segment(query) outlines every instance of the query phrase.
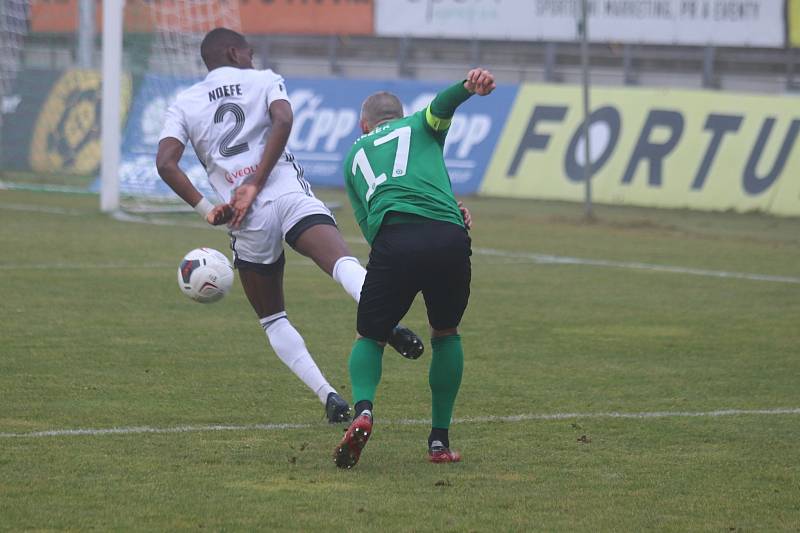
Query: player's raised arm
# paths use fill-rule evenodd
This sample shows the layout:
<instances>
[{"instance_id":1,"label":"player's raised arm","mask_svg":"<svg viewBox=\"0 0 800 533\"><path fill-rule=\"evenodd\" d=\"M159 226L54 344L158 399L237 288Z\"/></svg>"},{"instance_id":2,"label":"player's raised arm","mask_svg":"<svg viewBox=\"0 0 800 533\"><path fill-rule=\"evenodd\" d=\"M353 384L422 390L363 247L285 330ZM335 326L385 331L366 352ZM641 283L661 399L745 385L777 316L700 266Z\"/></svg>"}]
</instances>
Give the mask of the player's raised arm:
<instances>
[{"instance_id":1,"label":"player's raised arm","mask_svg":"<svg viewBox=\"0 0 800 533\"><path fill-rule=\"evenodd\" d=\"M278 99L273 101L268 108L272 125L265 148L253 178L242 184L234 192L230 203L234 213L232 227L238 227L245 216L250 206L263 187L276 164L284 152L290 135L293 122L293 114L291 106L287 100Z\"/></svg>"},{"instance_id":2,"label":"player's raised arm","mask_svg":"<svg viewBox=\"0 0 800 533\"><path fill-rule=\"evenodd\" d=\"M496 86L493 75L488 70L477 68L469 71L465 79L438 93L425 112L428 125L435 131L443 131L449 128L451 120L457 107L474 94L482 96L490 94Z\"/></svg>"}]
</instances>

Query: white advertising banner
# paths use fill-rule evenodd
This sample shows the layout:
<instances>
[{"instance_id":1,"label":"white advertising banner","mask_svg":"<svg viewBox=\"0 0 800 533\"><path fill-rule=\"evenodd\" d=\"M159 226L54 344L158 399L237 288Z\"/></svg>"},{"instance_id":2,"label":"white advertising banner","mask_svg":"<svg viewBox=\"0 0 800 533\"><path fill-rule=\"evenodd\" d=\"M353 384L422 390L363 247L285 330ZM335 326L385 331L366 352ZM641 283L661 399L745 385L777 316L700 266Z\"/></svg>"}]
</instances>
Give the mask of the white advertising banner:
<instances>
[{"instance_id":1,"label":"white advertising banner","mask_svg":"<svg viewBox=\"0 0 800 533\"><path fill-rule=\"evenodd\" d=\"M747 47L783 47L785 43L784 0L588 0L590 40L600 42L655 44L706 45ZM571 41L579 38L577 22L580 18L581 0L375 0L375 29L377 35L394 36L440 37L502 40Z\"/></svg>"}]
</instances>

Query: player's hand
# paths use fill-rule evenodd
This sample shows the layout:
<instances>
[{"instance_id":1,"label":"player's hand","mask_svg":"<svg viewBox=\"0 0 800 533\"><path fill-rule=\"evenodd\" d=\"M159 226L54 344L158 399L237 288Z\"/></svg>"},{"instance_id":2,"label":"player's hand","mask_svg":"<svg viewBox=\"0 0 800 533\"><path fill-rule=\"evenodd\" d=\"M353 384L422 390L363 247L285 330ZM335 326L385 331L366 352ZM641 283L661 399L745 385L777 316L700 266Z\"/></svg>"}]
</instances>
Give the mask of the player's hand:
<instances>
[{"instance_id":1,"label":"player's hand","mask_svg":"<svg viewBox=\"0 0 800 533\"><path fill-rule=\"evenodd\" d=\"M458 201L458 206L461 212L466 229L471 229L472 225L472 219L471 214L468 208L464 205L462 201Z\"/></svg>"},{"instance_id":2,"label":"player's hand","mask_svg":"<svg viewBox=\"0 0 800 533\"><path fill-rule=\"evenodd\" d=\"M238 228L241 224L259 191L258 187L254 184L250 183L243 183L233 191L233 195L231 199L230 206L233 212L231 223L232 228Z\"/></svg>"},{"instance_id":3,"label":"player's hand","mask_svg":"<svg viewBox=\"0 0 800 533\"><path fill-rule=\"evenodd\" d=\"M225 224L231 220L234 212L232 208L229 204L218 204L208 214L206 217L208 223L215 226Z\"/></svg>"},{"instance_id":4,"label":"player's hand","mask_svg":"<svg viewBox=\"0 0 800 533\"><path fill-rule=\"evenodd\" d=\"M488 70L480 68L476 68L469 71L464 85L465 89L471 93L481 96L485 96L491 93L496 87L494 76Z\"/></svg>"}]
</instances>

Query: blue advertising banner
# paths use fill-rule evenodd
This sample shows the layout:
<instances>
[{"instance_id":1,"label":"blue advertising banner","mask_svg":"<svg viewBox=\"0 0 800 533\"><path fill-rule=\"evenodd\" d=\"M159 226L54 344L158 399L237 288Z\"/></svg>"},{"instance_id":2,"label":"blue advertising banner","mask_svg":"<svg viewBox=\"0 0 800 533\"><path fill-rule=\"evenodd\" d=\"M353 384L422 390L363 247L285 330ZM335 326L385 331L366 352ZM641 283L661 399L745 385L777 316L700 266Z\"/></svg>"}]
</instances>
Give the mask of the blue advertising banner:
<instances>
[{"instance_id":1,"label":"blue advertising banner","mask_svg":"<svg viewBox=\"0 0 800 533\"><path fill-rule=\"evenodd\" d=\"M317 79L287 79L287 85L294 112L294 123L288 146L305 168L305 176L313 185L323 187L343 187L343 161L351 145L361 133L358 123L362 101L372 93L383 90L395 93L402 101L408 114L423 109L446 84L400 80L392 81ZM475 194L479 189L486 169L517 93L518 86L501 86L488 98L472 98L459 108L447 138L445 157L455 193L461 195ZM132 106L123 139L121 173L121 189L124 194L173 195L157 175L154 162L165 109L177 93L197 80L147 75L143 80ZM195 185L205 194L211 194L204 172L191 148L187 147L181 164Z\"/></svg>"},{"instance_id":2,"label":"blue advertising banner","mask_svg":"<svg viewBox=\"0 0 800 533\"><path fill-rule=\"evenodd\" d=\"M193 78L179 78L168 76L146 75L140 84L138 91L131 107L123 136L120 167L120 190L122 194L153 196L169 196L174 195L173 191L159 178L155 165L158 142L167 108L174 100L177 94L200 80ZM215 194L210 186L204 169L200 164L191 145L187 146L181 161L181 166L195 186L206 196L214 198Z\"/></svg>"}]
</instances>

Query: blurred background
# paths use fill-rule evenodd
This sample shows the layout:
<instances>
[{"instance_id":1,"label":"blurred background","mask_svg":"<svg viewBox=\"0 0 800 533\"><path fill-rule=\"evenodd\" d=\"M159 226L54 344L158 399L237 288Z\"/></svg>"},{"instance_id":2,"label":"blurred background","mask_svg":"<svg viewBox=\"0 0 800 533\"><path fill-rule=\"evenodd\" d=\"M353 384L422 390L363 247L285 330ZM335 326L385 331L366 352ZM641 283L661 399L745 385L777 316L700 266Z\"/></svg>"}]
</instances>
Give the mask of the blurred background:
<instances>
[{"instance_id":1,"label":"blurred background","mask_svg":"<svg viewBox=\"0 0 800 533\"><path fill-rule=\"evenodd\" d=\"M800 396L800 152L800 0L0 0L0 484L0 531L642 531L794 531L800 526ZM452 438L466 459L454 468L431 468L424 460L429 410L426 354L415 363L387 353L383 360L378 431L355 471L339 472L330 461L342 428L325 424L318 400L274 357L238 283L222 301L206 307L181 296L175 274L186 251L202 246L225 251L231 242L222 227L213 230L160 181L154 159L166 109L177 93L205 76L198 47L206 32L221 25L243 32L254 48L257 65L284 75L295 115L289 144L319 197L334 207L343 237L365 264L369 253L342 190L342 160L357 136L361 101L375 90L392 90L410 112L423 109L440 89L461 81L470 67L485 66L497 75L497 91L459 106L443 152L454 190L474 213L471 304L460 329L467 356ZM356 320L354 303L307 258L287 251L286 310L331 384L350 399L347 361ZM203 169L189 148L180 164L212 200ZM402 322L427 338L428 322L421 297Z\"/></svg>"},{"instance_id":2,"label":"blurred background","mask_svg":"<svg viewBox=\"0 0 800 533\"><path fill-rule=\"evenodd\" d=\"M120 162L114 166L124 208L126 198L173 199L154 171L153 158L164 110L176 93L206 74L197 51L205 31L221 25L244 32L255 49L259 68L271 68L286 77L295 112L295 126L289 146L306 166L306 175L318 188L341 186L341 160L358 133L357 118L361 100L376 89L395 90L410 112L425 107L437 90L463 76L474 65L492 69L501 87L493 97L465 104L449 136L446 156L456 194L586 201L585 137L588 131L592 200L600 203L762 212L800 216L800 165L793 156L799 127L800 2L796 0L229 0L127 0L121 8L122 33L104 39L103 0L4 0L0 13L0 94L1 98L0 181L5 188L99 191L101 160L112 157L102 145L101 122L104 45L121 41L119 102L108 108L120 117ZM581 16L584 5L588 15L589 120L584 130ZM196 185L208 192L203 170L189 152L183 161ZM104 0L110 10L121 0Z\"/></svg>"}]
</instances>

